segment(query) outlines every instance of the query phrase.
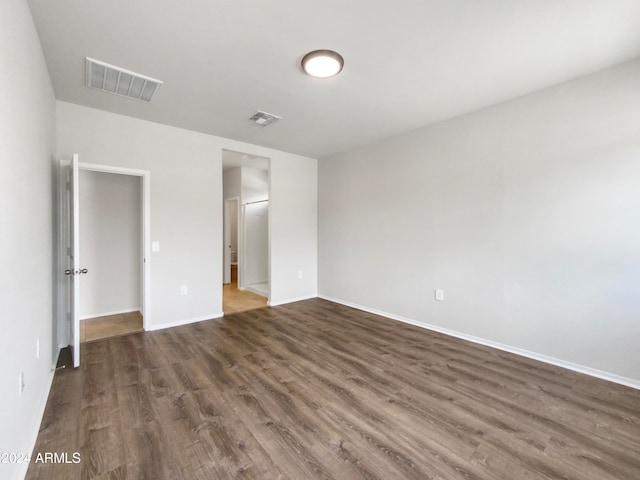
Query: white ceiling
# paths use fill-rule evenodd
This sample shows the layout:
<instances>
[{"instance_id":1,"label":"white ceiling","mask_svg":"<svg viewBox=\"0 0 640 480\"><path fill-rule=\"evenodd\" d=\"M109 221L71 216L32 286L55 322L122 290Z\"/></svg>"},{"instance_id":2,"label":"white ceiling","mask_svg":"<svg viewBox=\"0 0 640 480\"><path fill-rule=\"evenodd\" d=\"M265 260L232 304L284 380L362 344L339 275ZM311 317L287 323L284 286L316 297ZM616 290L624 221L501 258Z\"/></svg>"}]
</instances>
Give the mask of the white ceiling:
<instances>
[{"instance_id":1,"label":"white ceiling","mask_svg":"<svg viewBox=\"0 0 640 480\"><path fill-rule=\"evenodd\" d=\"M478 109L604 69L640 57L640 0L325 0L321 1L289 0L29 0L58 99L95 108L319 158ZM150 104L85 88L85 60L87 56L165 81ZM343 73L330 79L315 79L302 74L299 62L305 53L320 48L337 50L346 59ZM258 109L284 117L281 121L263 128L247 120Z\"/></svg>"}]
</instances>

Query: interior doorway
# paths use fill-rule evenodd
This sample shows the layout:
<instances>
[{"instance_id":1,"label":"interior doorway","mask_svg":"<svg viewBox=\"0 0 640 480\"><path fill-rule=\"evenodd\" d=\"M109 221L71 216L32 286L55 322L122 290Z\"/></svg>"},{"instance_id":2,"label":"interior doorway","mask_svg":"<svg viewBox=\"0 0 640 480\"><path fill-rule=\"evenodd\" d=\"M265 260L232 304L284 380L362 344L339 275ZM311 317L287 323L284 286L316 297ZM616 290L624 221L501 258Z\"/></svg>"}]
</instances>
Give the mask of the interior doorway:
<instances>
[{"instance_id":1,"label":"interior doorway","mask_svg":"<svg viewBox=\"0 0 640 480\"><path fill-rule=\"evenodd\" d=\"M142 300L142 272L143 268L142 253L142 179L136 176L80 169L79 173L80 206L80 255L84 267L90 273L82 277L83 283L80 293L80 342L83 343L143 331Z\"/></svg>"},{"instance_id":2,"label":"interior doorway","mask_svg":"<svg viewBox=\"0 0 640 480\"><path fill-rule=\"evenodd\" d=\"M81 254L80 219L83 207L88 208L87 200L80 201L80 191L82 184L80 172L100 172L131 177L130 182L137 185L137 190L133 193L135 206L129 205L131 209L137 210L133 227L137 239L131 247L138 254L137 267L139 273L132 288L137 299L136 305L138 314L142 316L143 328L150 324L150 311L149 307L150 293L150 244L150 171L83 163L80 164L78 155L74 154L70 160L61 160L59 180L59 231L58 266L59 270L57 319L58 333L57 351L69 344L74 368L80 366L81 322L81 305L82 287L87 285L87 279L100 273L100 267L92 267L91 272L84 263ZM117 209L106 208L107 215L117 214ZM121 272L112 271L112 276L117 278ZM93 237L95 241L102 236L94 232ZM113 204L109 199L100 201L104 204ZM102 290L93 288L94 294L99 295ZM132 318L125 318L124 322L132 323ZM106 314L129 313L110 311ZM82 243L89 242L85 237Z\"/></svg>"},{"instance_id":3,"label":"interior doorway","mask_svg":"<svg viewBox=\"0 0 640 480\"><path fill-rule=\"evenodd\" d=\"M223 311L227 314L268 305L270 291L268 206L269 202L269 159L240 152L222 150L224 215L223 216L224 237L223 246Z\"/></svg>"}]
</instances>

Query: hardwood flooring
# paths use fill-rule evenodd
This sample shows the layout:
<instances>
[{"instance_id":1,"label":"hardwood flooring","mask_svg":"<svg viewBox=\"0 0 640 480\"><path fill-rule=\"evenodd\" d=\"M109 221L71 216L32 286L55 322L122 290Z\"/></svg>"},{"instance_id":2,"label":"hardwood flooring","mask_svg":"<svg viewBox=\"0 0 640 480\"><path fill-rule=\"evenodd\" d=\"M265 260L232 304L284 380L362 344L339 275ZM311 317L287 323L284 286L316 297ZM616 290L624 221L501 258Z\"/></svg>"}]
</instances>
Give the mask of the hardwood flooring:
<instances>
[{"instance_id":1,"label":"hardwood flooring","mask_svg":"<svg viewBox=\"0 0 640 480\"><path fill-rule=\"evenodd\" d=\"M264 308L161 331L146 332L83 344L81 368L57 371L33 456L41 452L80 452L80 464L31 463L27 479L341 479L549 479L640 479L640 391L387 319L319 299L314 299L272 308Z\"/></svg>"},{"instance_id":2,"label":"hardwood flooring","mask_svg":"<svg viewBox=\"0 0 640 480\"><path fill-rule=\"evenodd\" d=\"M143 319L140 311L135 311L122 314L105 316L82 320L80 323L80 338L81 342L89 342L116 336L139 332L143 331Z\"/></svg>"},{"instance_id":3,"label":"hardwood flooring","mask_svg":"<svg viewBox=\"0 0 640 480\"><path fill-rule=\"evenodd\" d=\"M232 264L231 277L231 283L223 285L223 310L226 315L252 309L264 307L267 305L267 298L252 292L238 289L237 278L237 266Z\"/></svg>"}]
</instances>

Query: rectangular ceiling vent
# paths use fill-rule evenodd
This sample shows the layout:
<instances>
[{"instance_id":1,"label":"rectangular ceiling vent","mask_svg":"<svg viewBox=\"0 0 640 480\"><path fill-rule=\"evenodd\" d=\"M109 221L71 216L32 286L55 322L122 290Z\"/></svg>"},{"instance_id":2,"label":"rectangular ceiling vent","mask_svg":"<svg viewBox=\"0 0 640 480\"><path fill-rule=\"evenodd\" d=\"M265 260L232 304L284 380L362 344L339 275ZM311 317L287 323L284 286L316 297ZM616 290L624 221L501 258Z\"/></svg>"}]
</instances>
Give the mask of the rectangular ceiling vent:
<instances>
[{"instance_id":1,"label":"rectangular ceiling vent","mask_svg":"<svg viewBox=\"0 0 640 480\"><path fill-rule=\"evenodd\" d=\"M281 119L281 117L262 111L258 111L250 117L249 120L253 121L257 124L263 126L263 127L271 124Z\"/></svg>"},{"instance_id":2,"label":"rectangular ceiling vent","mask_svg":"<svg viewBox=\"0 0 640 480\"><path fill-rule=\"evenodd\" d=\"M150 103L151 98L163 82L159 80L142 75L87 57L86 58L86 84L88 87Z\"/></svg>"}]
</instances>

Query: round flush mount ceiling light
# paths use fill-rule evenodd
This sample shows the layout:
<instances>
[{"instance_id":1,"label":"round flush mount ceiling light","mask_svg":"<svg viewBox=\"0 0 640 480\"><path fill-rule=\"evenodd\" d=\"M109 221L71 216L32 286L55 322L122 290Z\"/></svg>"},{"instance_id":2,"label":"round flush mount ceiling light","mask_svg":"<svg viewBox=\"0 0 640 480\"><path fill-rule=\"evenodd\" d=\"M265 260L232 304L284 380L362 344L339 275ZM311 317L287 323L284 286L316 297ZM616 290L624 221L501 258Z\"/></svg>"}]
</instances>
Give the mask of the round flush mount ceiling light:
<instances>
[{"instance_id":1,"label":"round flush mount ceiling light","mask_svg":"<svg viewBox=\"0 0 640 480\"><path fill-rule=\"evenodd\" d=\"M335 51L327 50L316 50L306 54L303 58L301 64L304 71L309 75L320 78L326 78L331 77L340 73L343 67L344 63L343 57Z\"/></svg>"}]
</instances>

